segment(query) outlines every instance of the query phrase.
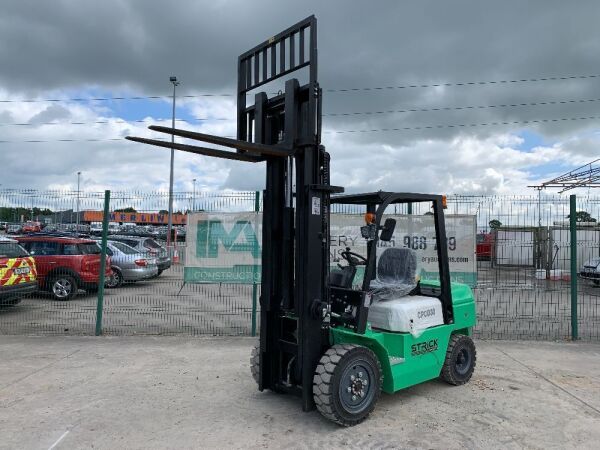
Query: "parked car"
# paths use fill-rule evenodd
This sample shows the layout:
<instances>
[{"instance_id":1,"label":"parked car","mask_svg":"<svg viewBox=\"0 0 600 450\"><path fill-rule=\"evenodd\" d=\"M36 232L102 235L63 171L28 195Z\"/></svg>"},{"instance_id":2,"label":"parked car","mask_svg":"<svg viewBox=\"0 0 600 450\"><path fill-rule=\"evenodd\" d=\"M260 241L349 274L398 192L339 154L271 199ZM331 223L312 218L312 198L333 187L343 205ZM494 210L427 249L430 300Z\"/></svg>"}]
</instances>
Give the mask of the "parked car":
<instances>
[{"instance_id":1,"label":"parked car","mask_svg":"<svg viewBox=\"0 0 600 450\"><path fill-rule=\"evenodd\" d=\"M90 236L90 225L84 224L66 223L68 224L57 224L56 229L60 232L77 234Z\"/></svg>"},{"instance_id":2,"label":"parked car","mask_svg":"<svg viewBox=\"0 0 600 450\"><path fill-rule=\"evenodd\" d=\"M120 227L118 223L113 222L109 222L108 227L108 233L112 235L113 234L118 234Z\"/></svg>"},{"instance_id":3,"label":"parked car","mask_svg":"<svg viewBox=\"0 0 600 450\"><path fill-rule=\"evenodd\" d=\"M10 223L12 224L8 224L6 230L7 234L11 234L16 235L21 233L22 232L22 228L21 224L15 223Z\"/></svg>"},{"instance_id":4,"label":"parked car","mask_svg":"<svg viewBox=\"0 0 600 450\"><path fill-rule=\"evenodd\" d=\"M0 231L5 231L7 227L8 223L6 222L0 222Z\"/></svg>"},{"instance_id":5,"label":"parked car","mask_svg":"<svg viewBox=\"0 0 600 450\"><path fill-rule=\"evenodd\" d=\"M179 226L175 228L176 230L176 232L177 240L181 241L185 241L187 232L186 231L186 227L184 226Z\"/></svg>"},{"instance_id":6,"label":"parked car","mask_svg":"<svg viewBox=\"0 0 600 450\"><path fill-rule=\"evenodd\" d=\"M39 287L50 292L56 300L70 300L75 296L80 288L90 291L98 289L100 274L100 248L94 240L82 238L46 235L41 234L36 236L17 237L18 241L30 254L34 258L37 269ZM105 276L109 278L112 274L110 267L110 258L107 258Z\"/></svg>"},{"instance_id":7,"label":"parked car","mask_svg":"<svg viewBox=\"0 0 600 450\"><path fill-rule=\"evenodd\" d=\"M90 225L90 234L93 236L101 236L103 228L102 227L102 223L95 222Z\"/></svg>"},{"instance_id":8,"label":"parked car","mask_svg":"<svg viewBox=\"0 0 600 450\"><path fill-rule=\"evenodd\" d=\"M579 277L584 279L591 280L595 284L600 286L600 258L592 258L583 264L578 273Z\"/></svg>"},{"instance_id":9,"label":"parked car","mask_svg":"<svg viewBox=\"0 0 600 450\"><path fill-rule=\"evenodd\" d=\"M494 243L494 237L492 233L478 233L476 237L476 255L478 260L491 260L492 256L492 251Z\"/></svg>"},{"instance_id":10,"label":"parked car","mask_svg":"<svg viewBox=\"0 0 600 450\"><path fill-rule=\"evenodd\" d=\"M15 305L19 303L23 298L37 291L38 287L36 276L36 266L34 260L28 253L16 240L5 238L0 236L0 306Z\"/></svg>"},{"instance_id":11,"label":"parked car","mask_svg":"<svg viewBox=\"0 0 600 450\"><path fill-rule=\"evenodd\" d=\"M39 232L43 229L40 222L32 221L28 221L23 225L22 229L22 233L32 233Z\"/></svg>"},{"instance_id":12,"label":"parked car","mask_svg":"<svg viewBox=\"0 0 600 450\"><path fill-rule=\"evenodd\" d=\"M111 241L123 242L133 248L150 258L156 258L156 263L158 267L158 272L157 276L167 269L171 266L171 259L168 255L167 250L152 238L147 237L129 236L124 236L116 235L111 237Z\"/></svg>"},{"instance_id":13,"label":"parked car","mask_svg":"<svg viewBox=\"0 0 600 450\"><path fill-rule=\"evenodd\" d=\"M107 253L111 259L112 276L106 281L106 287L111 288L115 288L120 286L125 282L132 282L144 280L158 276L158 267L156 263L156 258L148 258L145 253L141 253L137 250L122 242L114 241L107 242Z\"/></svg>"}]
</instances>

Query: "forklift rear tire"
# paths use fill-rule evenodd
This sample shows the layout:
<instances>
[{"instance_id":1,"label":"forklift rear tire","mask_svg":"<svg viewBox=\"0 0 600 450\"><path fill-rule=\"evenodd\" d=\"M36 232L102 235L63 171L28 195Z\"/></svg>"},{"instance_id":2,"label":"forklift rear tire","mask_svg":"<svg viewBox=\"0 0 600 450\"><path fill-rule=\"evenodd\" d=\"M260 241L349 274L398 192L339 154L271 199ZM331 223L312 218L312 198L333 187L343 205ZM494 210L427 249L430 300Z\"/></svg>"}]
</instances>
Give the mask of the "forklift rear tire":
<instances>
[{"instance_id":1,"label":"forklift rear tire","mask_svg":"<svg viewBox=\"0 0 600 450\"><path fill-rule=\"evenodd\" d=\"M253 378L258 385L259 383L260 360L259 351L259 344L256 344L253 348L251 353L250 364L251 373Z\"/></svg>"},{"instance_id":2,"label":"forklift rear tire","mask_svg":"<svg viewBox=\"0 0 600 450\"><path fill-rule=\"evenodd\" d=\"M380 395L383 379L379 359L371 350L365 347L351 344L339 344L331 347L321 358L317 366L313 380L313 397L317 408L324 417L343 426L353 426L363 421L373 410Z\"/></svg>"},{"instance_id":3,"label":"forklift rear tire","mask_svg":"<svg viewBox=\"0 0 600 450\"><path fill-rule=\"evenodd\" d=\"M476 363L476 351L475 346L471 338L465 335L456 334L451 336L449 344L447 349L445 361L441 373L441 378L448 383L454 385L463 385L469 381L474 371Z\"/></svg>"}]
</instances>

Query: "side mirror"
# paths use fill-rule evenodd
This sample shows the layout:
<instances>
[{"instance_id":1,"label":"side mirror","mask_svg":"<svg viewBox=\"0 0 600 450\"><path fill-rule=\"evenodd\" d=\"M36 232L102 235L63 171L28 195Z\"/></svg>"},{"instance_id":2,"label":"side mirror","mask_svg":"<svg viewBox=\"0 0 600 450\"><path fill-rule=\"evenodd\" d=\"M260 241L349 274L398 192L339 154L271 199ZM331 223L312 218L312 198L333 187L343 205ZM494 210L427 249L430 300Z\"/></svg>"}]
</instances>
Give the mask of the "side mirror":
<instances>
[{"instance_id":1,"label":"side mirror","mask_svg":"<svg viewBox=\"0 0 600 450\"><path fill-rule=\"evenodd\" d=\"M392 218L387 218L385 221L384 225L380 234L380 240L383 241L390 241L392 238L395 228L396 224L396 220Z\"/></svg>"}]
</instances>

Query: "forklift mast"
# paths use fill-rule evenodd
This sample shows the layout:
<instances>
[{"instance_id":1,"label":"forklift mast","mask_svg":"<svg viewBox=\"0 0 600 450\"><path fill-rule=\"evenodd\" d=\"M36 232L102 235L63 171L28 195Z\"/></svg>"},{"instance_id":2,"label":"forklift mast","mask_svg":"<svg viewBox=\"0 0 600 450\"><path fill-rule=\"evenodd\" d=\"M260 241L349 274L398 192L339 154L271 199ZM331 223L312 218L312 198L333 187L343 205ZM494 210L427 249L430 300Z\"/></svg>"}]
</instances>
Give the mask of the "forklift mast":
<instances>
[{"instance_id":1,"label":"forklift mast","mask_svg":"<svg viewBox=\"0 0 600 450\"><path fill-rule=\"evenodd\" d=\"M152 130L237 149L236 152L142 138L127 137L135 141L210 156L250 162L266 161L266 182L263 200L262 257L259 388L298 394L302 397L303 410L313 408L313 375L319 360L329 343L328 324L324 323L325 311L329 302L329 222L330 194L343 192L343 188L330 186L330 157L321 144L322 91L317 80L317 19L310 16L239 56L237 94L237 140L167 127L151 126ZM271 96L257 89L286 76L284 91ZM308 83L303 85L289 76L303 69L308 70Z\"/></svg>"},{"instance_id":2,"label":"forklift mast","mask_svg":"<svg viewBox=\"0 0 600 450\"><path fill-rule=\"evenodd\" d=\"M317 20L311 16L271 38L240 56L238 63L238 104L237 108L238 140L283 147L291 153L287 157L266 158L266 184L263 207L263 235L261 307L260 362L259 388L298 393L303 397L303 409L310 409L312 405L312 381L315 368L328 342L328 333L322 329L322 315L312 312L314 306L328 299L327 285L329 252L329 205L330 201L329 156L321 145L321 110L322 92L317 79ZM255 93L253 105L247 105L248 93L265 84L304 68L308 67L308 83L301 86L295 77L285 81L285 91L271 98L264 92ZM332 189L339 193L343 189Z\"/></svg>"}]
</instances>

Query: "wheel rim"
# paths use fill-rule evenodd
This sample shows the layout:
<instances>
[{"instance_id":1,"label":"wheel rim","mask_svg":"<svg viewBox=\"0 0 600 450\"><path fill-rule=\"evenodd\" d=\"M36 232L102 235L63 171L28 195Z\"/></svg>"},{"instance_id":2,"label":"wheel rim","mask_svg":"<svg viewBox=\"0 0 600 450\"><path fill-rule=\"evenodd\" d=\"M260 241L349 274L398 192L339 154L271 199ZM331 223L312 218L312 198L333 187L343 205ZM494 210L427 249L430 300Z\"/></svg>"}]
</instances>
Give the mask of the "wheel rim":
<instances>
[{"instance_id":1,"label":"wheel rim","mask_svg":"<svg viewBox=\"0 0 600 450\"><path fill-rule=\"evenodd\" d=\"M355 414L360 413L368 407L374 397L375 391L373 384L375 379L374 372L370 365L365 361L360 360L349 365L342 374L339 386L339 396L341 404L346 411Z\"/></svg>"},{"instance_id":2,"label":"wheel rim","mask_svg":"<svg viewBox=\"0 0 600 450\"><path fill-rule=\"evenodd\" d=\"M119 285L120 283L120 276L118 272L113 272L113 273L109 278L106 283L107 287L112 288L113 288Z\"/></svg>"},{"instance_id":3,"label":"wheel rim","mask_svg":"<svg viewBox=\"0 0 600 450\"><path fill-rule=\"evenodd\" d=\"M470 367L471 363L471 355L467 348L462 348L457 354L455 364L456 369L457 373L461 375L465 375L468 371Z\"/></svg>"},{"instance_id":4,"label":"wheel rim","mask_svg":"<svg viewBox=\"0 0 600 450\"><path fill-rule=\"evenodd\" d=\"M65 298L69 296L72 291L73 287L70 280L61 278L56 280L53 285L53 292L56 297L61 298Z\"/></svg>"}]
</instances>

